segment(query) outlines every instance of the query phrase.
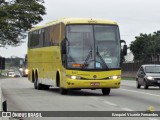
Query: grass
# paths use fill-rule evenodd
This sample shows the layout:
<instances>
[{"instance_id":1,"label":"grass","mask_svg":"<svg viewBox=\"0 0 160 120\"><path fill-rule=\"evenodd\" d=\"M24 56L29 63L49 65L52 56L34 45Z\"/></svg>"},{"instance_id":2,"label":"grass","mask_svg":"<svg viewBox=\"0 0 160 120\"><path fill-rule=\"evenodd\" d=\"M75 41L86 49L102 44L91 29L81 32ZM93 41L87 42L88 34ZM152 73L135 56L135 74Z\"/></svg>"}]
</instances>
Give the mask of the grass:
<instances>
[{"instance_id":1,"label":"grass","mask_svg":"<svg viewBox=\"0 0 160 120\"><path fill-rule=\"evenodd\" d=\"M4 76L0 75L0 79L8 78L8 76Z\"/></svg>"},{"instance_id":2,"label":"grass","mask_svg":"<svg viewBox=\"0 0 160 120\"><path fill-rule=\"evenodd\" d=\"M122 80L135 80L135 77L122 77Z\"/></svg>"}]
</instances>

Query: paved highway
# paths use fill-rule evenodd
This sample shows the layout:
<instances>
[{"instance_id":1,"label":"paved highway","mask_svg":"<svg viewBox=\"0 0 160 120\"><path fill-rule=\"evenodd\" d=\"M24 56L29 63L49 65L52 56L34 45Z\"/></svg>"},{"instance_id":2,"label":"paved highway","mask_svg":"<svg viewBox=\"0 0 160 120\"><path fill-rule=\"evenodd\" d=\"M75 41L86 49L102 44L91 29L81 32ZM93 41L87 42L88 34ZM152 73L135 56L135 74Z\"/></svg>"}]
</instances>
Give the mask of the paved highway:
<instances>
[{"instance_id":1,"label":"paved highway","mask_svg":"<svg viewBox=\"0 0 160 120\"><path fill-rule=\"evenodd\" d=\"M119 89L112 89L110 95L108 96L103 96L101 92L101 90L82 90L70 91L68 95L62 95L60 94L58 89L56 88L52 88L49 90L36 90L33 88L33 84L25 78L11 78L9 79L2 79L0 80L3 94L6 99L7 99L8 103L8 110L11 111L145 111L149 108L147 107L153 106L155 111L160 111L160 89L157 87L153 87L146 90L142 88L137 90L135 81L122 81L121 88ZM135 118L128 117L118 118L114 117L110 118L108 117L104 118L90 117L80 118L76 117L68 118L61 117L59 118L41 118L45 120L51 119L56 120L65 120L63 119L72 120L82 120L80 119L89 120L109 120L107 119L112 120L118 119L125 120L160 120L160 118L156 117L155 118L149 117L145 117ZM34 118L37 120L41 120L39 117L38 119ZM28 118L25 118L25 120L28 120Z\"/></svg>"}]
</instances>

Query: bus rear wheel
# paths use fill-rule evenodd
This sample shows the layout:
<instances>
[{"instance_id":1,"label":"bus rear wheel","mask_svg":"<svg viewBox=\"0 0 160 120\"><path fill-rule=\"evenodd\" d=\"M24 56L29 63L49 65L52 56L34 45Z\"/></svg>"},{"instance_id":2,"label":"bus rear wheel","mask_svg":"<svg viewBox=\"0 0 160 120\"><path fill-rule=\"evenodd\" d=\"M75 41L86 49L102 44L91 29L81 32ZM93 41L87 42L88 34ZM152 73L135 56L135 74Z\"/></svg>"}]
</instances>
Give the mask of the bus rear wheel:
<instances>
[{"instance_id":1,"label":"bus rear wheel","mask_svg":"<svg viewBox=\"0 0 160 120\"><path fill-rule=\"evenodd\" d=\"M39 90L43 89L43 85L40 83L39 82L37 77L34 82L34 88Z\"/></svg>"},{"instance_id":2,"label":"bus rear wheel","mask_svg":"<svg viewBox=\"0 0 160 120\"><path fill-rule=\"evenodd\" d=\"M37 80L34 80L34 88L37 89Z\"/></svg>"},{"instance_id":3,"label":"bus rear wheel","mask_svg":"<svg viewBox=\"0 0 160 120\"><path fill-rule=\"evenodd\" d=\"M110 90L112 89L108 88L102 88L102 91L103 95L109 95L110 94Z\"/></svg>"}]
</instances>

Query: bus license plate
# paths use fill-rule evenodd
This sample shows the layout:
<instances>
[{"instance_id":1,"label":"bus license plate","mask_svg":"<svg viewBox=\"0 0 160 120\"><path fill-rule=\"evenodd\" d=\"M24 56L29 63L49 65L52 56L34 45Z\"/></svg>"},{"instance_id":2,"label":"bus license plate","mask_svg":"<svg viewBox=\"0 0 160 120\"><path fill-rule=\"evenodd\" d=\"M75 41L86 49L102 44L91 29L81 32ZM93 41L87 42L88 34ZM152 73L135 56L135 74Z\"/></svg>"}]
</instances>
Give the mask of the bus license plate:
<instances>
[{"instance_id":1,"label":"bus license plate","mask_svg":"<svg viewBox=\"0 0 160 120\"><path fill-rule=\"evenodd\" d=\"M99 86L101 84L98 82L91 82L90 85L93 86Z\"/></svg>"}]
</instances>

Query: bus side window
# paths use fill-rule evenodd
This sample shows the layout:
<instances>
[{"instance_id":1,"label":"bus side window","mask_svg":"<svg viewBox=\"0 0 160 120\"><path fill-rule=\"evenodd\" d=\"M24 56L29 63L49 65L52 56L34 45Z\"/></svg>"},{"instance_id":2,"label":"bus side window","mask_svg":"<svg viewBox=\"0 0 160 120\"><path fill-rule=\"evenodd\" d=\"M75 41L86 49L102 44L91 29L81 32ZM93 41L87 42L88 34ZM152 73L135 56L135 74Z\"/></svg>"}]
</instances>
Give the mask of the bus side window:
<instances>
[{"instance_id":1,"label":"bus side window","mask_svg":"<svg viewBox=\"0 0 160 120\"><path fill-rule=\"evenodd\" d=\"M51 41L54 46L59 46L59 42L61 38L60 33L60 24L57 24L51 27L51 34L50 32L51 37Z\"/></svg>"},{"instance_id":2,"label":"bus side window","mask_svg":"<svg viewBox=\"0 0 160 120\"><path fill-rule=\"evenodd\" d=\"M43 42L43 47L45 43L45 29L42 29L42 33L41 31Z\"/></svg>"},{"instance_id":3,"label":"bus side window","mask_svg":"<svg viewBox=\"0 0 160 120\"><path fill-rule=\"evenodd\" d=\"M45 30L44 35L44 46L50 46L50 29L51 28L47 27L43 30Z\"/></svg>"},{"instance_id":4,"label":"bus side window","mask_svg":"<svg viewBox=\"0 0 160 120\"><path fill-rule=\"evenodd\" d=\"M51 26L50 29L50 39L51 45L55 46L54 45L54 34L53 34L55 30L55 26Z\"/></svg>"},{"instance_id":5,"label":"bus side window","mask_svg":"<svg viewBox=\"0 0 160 120\"><path fill-rule=\"evenodd\" d=\"M30 40L29 44L30 42L30 47L33 48L34 48L38 47L39 43L39 32L37 31L33 31L31 34Z\"/></svg>"},{"instance_id":6,"label":"bus side window","mask_svg":"<svg viewBox=\"0 0 160 120\"><path fill-rule=\"evenodd\" d=\"M32 48L31 47L30 43L32 34L31 31L28 35L28 48Z\"/></svg>"},{"instance_id":7,"label":"bus side window","mask_svg":"<svg viewBox=\"0 0 160 120\"><path fill-rule=\"evenodd\" d=\"M43 29L40 29L39 32L39 47L43 47Z\"/></svg>"}]
</instances>

